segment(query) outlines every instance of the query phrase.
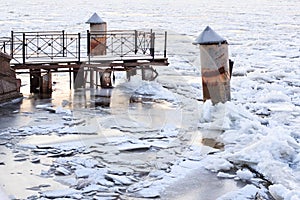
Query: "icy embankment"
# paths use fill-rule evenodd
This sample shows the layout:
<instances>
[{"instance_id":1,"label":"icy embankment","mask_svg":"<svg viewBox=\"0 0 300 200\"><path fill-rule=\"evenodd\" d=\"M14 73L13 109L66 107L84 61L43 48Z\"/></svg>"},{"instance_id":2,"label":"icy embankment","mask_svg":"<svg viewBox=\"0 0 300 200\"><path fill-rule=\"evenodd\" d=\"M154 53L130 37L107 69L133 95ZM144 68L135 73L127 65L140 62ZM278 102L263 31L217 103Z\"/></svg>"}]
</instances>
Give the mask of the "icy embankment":
<instances>
[{"instance_id":1,"label":"icy embankment","mask_svg":"<svg viewBox=\"0 0 300 200\"><path fill-rule=\"evenodd\" d=\"M300 199L300 194L299 190L300 186L300 134L295 129L297 125L290 124L289 128L283 127L280 121L277 122L277 114L271 111L274 116L267 119L262 118L250 112L241 105L231 102L223 104L212 105L210 101L206 101L203 107L203 118L199 126L204 129L215 129L224 131L217 139L224 143L225 147L223 151L207 156L203 161L206 168L212 171L219 172L219 177L230 178L236 178L253 183L256 187L252 185L243 188L243 192L239 191L232 194L227 194L219 199L231 199L238 196L246 197L250 193L264 195L266 189L257 179L257 174L261 175L270 182L269 191L275 199ZM287 95L272 94L264 96L265 102L272 102L268 106L273 105L278 102L287 101ZM292 113L299 113L299 108L295 106L290 106L290 110L284 112L287 117ZM234 167L240 168L234 176L222 172ZM254 106L261 107L259 111L255 114L265 112L267 106L262 103ZM280 116L284 115L281 111ZM282 108L278 105L278 109Z\"/></svg>"}]
</instances>

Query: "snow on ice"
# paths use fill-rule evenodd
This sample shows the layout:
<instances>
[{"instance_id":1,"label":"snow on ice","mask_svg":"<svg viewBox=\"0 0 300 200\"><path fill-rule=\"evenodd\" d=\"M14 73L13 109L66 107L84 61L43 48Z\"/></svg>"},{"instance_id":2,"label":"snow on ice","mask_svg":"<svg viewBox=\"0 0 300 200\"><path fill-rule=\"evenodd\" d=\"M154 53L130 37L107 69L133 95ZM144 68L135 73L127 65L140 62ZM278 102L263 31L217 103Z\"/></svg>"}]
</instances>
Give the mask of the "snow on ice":
<instances>
[{"instance_id":1,"label":"snow on ice","mask_svg":"<svg viewBox=\"0 0 300 200\"><path fill-rule=\"evenodd\" d=\"M223 159L235 165L245 165L260 173L268 180L279 187L284 188L284 194L275 194L280 196L284 199L293 199L288 194L292 193L295 199L298 193L300 187L299 158L300 147L299 141L299 137L294 135L291 125L287 128L283 128L280 123L274 123L270 117L268 126L263 125L260 118L251 113L240 105L232 102L228 102L224 104L220 104L213 107L210 102L206 102L204 107L208 107L209 113L202 113L206 116L204 118L207 122L210 118L212 122L217 122L217 124L209 123L210 128L219 128L224 131L219 137L225 145L225 149L223 151L204 159L205 165L208 169L215 171L228 170L228 165L224 165ZM285 94L274 98L273 94L266 95L262 104L266 102L272 103L291 101ZM240 169L235 173L241 180L250 180L254 175L249 171L245 169ZM213 118L219 116L222 111L224 125ZM297 112L300 110L293 106L292 111ZM290 110L282 111L289 115ZM274 196L272 193L276 193L274 189L270 193ZM276 114L273 115L276 120ZM227 123L229 120L230 124ZM225 111L230 110L230 112Z\"/></svg>"},{"instance_id":2,"label":"snow on ice","mask_svg":"<svg viewBox=\"0 0 300 200\"><path fill-rule=\"evenodd\" d=\"M100 197L105 194L109 199L125 195L148 198L159 197L165 186L183 177L189 170L203 167L213 172L217 172L219 178L231 178L249 183L244 187L219 197L219 199L235 199L252 198L256 196L267 197L271 195L276 199L295 199L299 198L300 179L299 166L300 161L299 144L300 133L293 129L298 124L287 124L283 122L278 122L278 117L287 116L292 112L296 122L299 115L299 108L293 104L291 99L282 92L273 92L261 97L260 103L251 104L245 102L241 103L234 101L214 105L208 100L200 107L202 115L198 123L198 129L204 132L211 130L218 132L213 135L201 135L213 137L224 144L224 150L216 150L212 148L207 151L204 147L191 144L188 149L183 150L185 139L176 143L175 138L180 138L181 131L169 124L155 135L151 129L151 134L147 136L143 135L139 138L124 134L108 138L92 147L83 142L65 142L61 144L34 145L26 144L20 144L19 146L32 151L40 163L39 156L45 155L56 158L48 171L44 171L40 174L45 177L56 176L57 181L69 187L69 189L59 190L47 190L39 192L41 197L50 198L60 198L64 197L77 198L92 195ZM11 128L6 131L1 132L1 139L9 133L22 137L33 134L42 135L51 133L62 134L86 134L88 130L78 132L77 126L86 127L86 120L71 117L69 112L55 112L54 115L61 116L61 124L30 126L15 129ZM155 99L163 99L167 101L180 103L174 94L170 97L164 88L156 83L146 82L133 93L141 97L148 96ZM143 157L148 154L151 158L151 153L147 153L153 147L158 153L155 160L145 162ZM143 151L142 156L133 157L129 162L126 153ZM100 160L83 155L87 147L91 149L86 153L101 158ZM276 109L280 104L289 105L289 109ZM123 124L116 124L111 126L116 130ZM96 128L89 134L97 134ZM48 106L37 106L39 110ZM180 156L173 156L174 152L179 153ZM270 186L263 186L266 181ZM62 176L67 177L64 179L58 178ZM113 147L114 151L107 151ZM107 150L102 152L101 147ZM19 158L20 152L15 158Z\"/></svg>"},{"instance_id":3,"label":"snow on ice","mask_svg":"<svg viewBox=\"0 0 300 200\"><path fill-rule=\"evenodd\" d=\"M123 195L137 197L159 197L165 186L185 176L188 171L202 167L217 173L218 177L244 181L246 185L242 188L219 197L219 199L243 199L259 197L267 199L270 195L276 199L292 200L300 199L300 101L299 46L299 6L297 1L272 1L273 14L269 12L269 2L229 2L225 4L208 3L203 6L201 0L201 5L187 4L185 9L181 9L182 4L177 2L170 4L165 0L158 5L151 3L140 9L140 4L133 3L129 4L139 17L128 16L128 8L124 9L122 2L115 7L110 4L93 5L96 9L103 10L110 27L122 28L135 27L138 23L142 26L177 31L186 35L168 34L171 41L168 46L170 69L160 71L157 82L138 82L133 78L130 83L123 84L118 89L133 93L133 99L149 104L166 102L167 107L182 109L181 116L188 112L190 117L182 121L197 118L197 124L189 128L169 125L159 128L151 128L140 127L141 123L131 122L125 118L119 119L110 116L111 112L107 109L95 108L94 113L84 113L87 117L83 120L79 119L75 112L66 108L71 102L65 99L59 105L43 104L35 106L38 114L24 111L21 115L36 117L36 124L19 127L3 129L0 133L0 145L12 150L12 157L26 163L29 158L34 168L41 165L48 168L42 169L39 175L45 178L45 182L50 181L50 177L62 184L65 189L52 189L36 186L39 191L33 198L65 198L82 199L86 197L97 199L116 199ZM230 45L231 54L235 62L231 84L232 101L224 104L212 105L211 101L200 102L202 90L198 64L192 65L196 59L199 63L199 52L189 46L199 32L199 21L205 25L210 23L225 33ZM86 3L75 15L64 15L70 7L76 9L74 1L66 1L70 6L63 7L55 2L45 8L54 7L56 11L49 15L41 15L40 23L36 23L36 16L24 1L18 2L20 8L29 12L23 13L8 0L9 13L3 12L3 32L10 33L12 20L15 29L39 30L45 28L60 27L65 30L76 29L83 30L79 21L84 20L91 7ZM57 135L62 138L72 134L83 134L87 137L98 135L108 137L107 132L116 130L125 134L113 138L95 139L94 143L85 141L75 142L64 141L60 144L25 144L20 141L30 136ZM198 145L197 140L206 137L223 144L223 148L219 149ZM98 110L104 117L98 121L101 126L101 135L97 128L85 129L90 120ZM191 128L198 134L192 142L187 133ZM8 161L3 159L0 164L5 167ZM42 111L51 112L42 116L38 116ZM57 118L56 123L50 123L51 118ZM185 23L192 18L196 20L191 23ZM153 6L149 14L147 6ZM43 8L39 7L37 14L41 13ZM0 197L4 196L0 187ZM43 120L49 122L42 125ZM116 120L120 124L112 124ZM140 24L141 18L145 23ZM198 101L193 107L194 100ZM221 14L225 12L226 18ZM185 46L187 40L189 45Z\"/></svg>"}]
</instances>

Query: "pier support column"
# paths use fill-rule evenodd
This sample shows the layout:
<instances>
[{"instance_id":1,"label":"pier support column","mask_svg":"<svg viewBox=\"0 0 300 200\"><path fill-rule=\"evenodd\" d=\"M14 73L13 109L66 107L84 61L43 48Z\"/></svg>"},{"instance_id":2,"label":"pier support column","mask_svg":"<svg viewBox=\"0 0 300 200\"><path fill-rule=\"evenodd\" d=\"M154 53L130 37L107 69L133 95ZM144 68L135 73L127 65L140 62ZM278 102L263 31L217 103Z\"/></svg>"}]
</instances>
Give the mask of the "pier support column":
<instances>
[{"instance_id":1,"label":"pier support column","mask_svg":"<svg viewBox=\"0 0 300 200\"><path fill-rule=\"evenodd\" d=\"M95 84L94 79L94 69L90 68L89 72L90 74L90 88L94 88L94 82Z\"/></svg>"},{"instance_id":2,"label":"pier support column","mask_svg":"<svg viewBox=\"0 0 300 200\"><path fill-rule=\"evenodd\" d=\"M107 70L102 73L101 74L100 80L101 88L107 88L112 87L111 77L111 73L110 69L108 70Z\"/></svg>"},{"instance_id":3,"label":"pier support column","mask_svg":"<svg viewBox=\"0 0 300 200\"><path fill-rule=\"evenodd\" d=\"M47 71L47 73L42 76L41 75L40 90L40 94L51 94L52 92L52 75L51 71Z\"/></svg>"},{"instance_id":4,"label":"pier support column","mask_svg":"<svg viewBox=\"0 0 300 200\"><path fill-rule=\"evenodd\" d=\"M126 70L127 80L130 80L131 77L137 74L137 70L134 66L134 68L131 68Z\"/></svg>"},{"instance_id":5,"label":"pier support column","mask_svg":"<svg viewBox=\"0 0 300 200\"><path fill-rule=\"evenodd\" d=\"M30 69L30 93L39 93L40 82L41 78L41 70L39 69Z\"/></svg>"},{"instance_id":6,"label":"pier support column","mask_svg":"<svg viewBox=\"0 0 300 200\"><path fill-rule=\"evenodd\" d=\"M73 68L73 88L75 89L84 87L84 82L85 84L84 77L84 69L82 68Z\"/></svg>"}]
</instances>

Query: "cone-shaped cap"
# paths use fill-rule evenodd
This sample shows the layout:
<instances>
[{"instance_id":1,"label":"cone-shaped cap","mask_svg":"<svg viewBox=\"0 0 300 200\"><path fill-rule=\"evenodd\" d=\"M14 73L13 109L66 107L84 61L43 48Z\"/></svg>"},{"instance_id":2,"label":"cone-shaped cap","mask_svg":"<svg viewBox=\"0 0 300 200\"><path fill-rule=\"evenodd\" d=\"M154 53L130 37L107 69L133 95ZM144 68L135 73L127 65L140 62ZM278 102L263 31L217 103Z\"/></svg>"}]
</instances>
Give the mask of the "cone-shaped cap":
<instances>
[{"instance_id":1,"label":"cone-shaped cap","mask_svg":"<svg viewBox=\"0 0 300 200\"><path fill-rule=\"evenodd\" d=\"M192 43L196 45L197 44L203 45L208 44L214 44L227 43L227 41L223 38L220 36L208 26L204 29L204 30L197 38L197 39Z\"/></svg>"},{"instance_id":2,"label":"cone-shaped cap","mask_svg":"<svg viewBox=\"0 0 300 200\"><path fill-rule=\"evenodd\" d=\"M91 24L100 24L105 23L98 15L97 13L94 13L86 23Z\"/></svg>"}]
</instances>

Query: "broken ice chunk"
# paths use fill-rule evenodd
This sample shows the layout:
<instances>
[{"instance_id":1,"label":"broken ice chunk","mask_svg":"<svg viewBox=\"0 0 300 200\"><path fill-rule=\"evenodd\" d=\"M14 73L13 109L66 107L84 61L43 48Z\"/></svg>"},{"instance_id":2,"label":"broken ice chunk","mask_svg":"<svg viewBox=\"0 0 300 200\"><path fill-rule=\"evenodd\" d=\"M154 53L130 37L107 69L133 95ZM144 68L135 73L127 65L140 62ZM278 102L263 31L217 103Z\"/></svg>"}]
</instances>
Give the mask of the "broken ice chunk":
<instances>
[{"instance_id":1,"label":"broken ice chunk","mask_svg":"<svg viewBox=\"0 0 300 200\"><path fill-rule=\"evenodd\" d=\"M118 145L119 151L126 151L141 150L146 150L150 148L150 145L149 144L141 143L133 143L129 142L127 143L123 143L120 145Z\"/></svg>"},{"instance_id":2,"label":"broken ice chunk","mask_svg":"<svg viewBox=\"0 0 300 200\"><path fill-rule=\"evenodd\" d=\"M105 177L106 179L111 180L117 184L128 185L129 185L133 183L131 179L130 179L125 176L114 175L110 174L106 174Z\"/></svg>"},{"instance_id":3,"label":"broken ice chunk","mask_svg":"<svg viewBox=\"0 0 300 200\"><path fill-rule=\"evenodd\" d=\"M73 189L64 189L62 190L55 190L45 191L41 193L42 198L43 197L50 198L56 198L71 197L73 195L80 193L80 191Z\"/></svg>"},{"instance_id":4,"label":"broken ice chunk","mask_svg":"<svg viewBox=\"0 0 300 200\"><path fill-rule=\"evenodd\" d=\"M61 166L57 168L56 167L55 174L60 175L69 175L72 173L70 171L65 168Z\"/></svg>"}]
</instances>

